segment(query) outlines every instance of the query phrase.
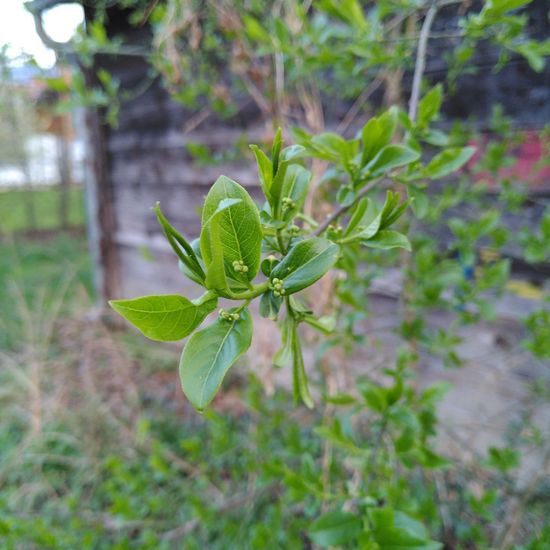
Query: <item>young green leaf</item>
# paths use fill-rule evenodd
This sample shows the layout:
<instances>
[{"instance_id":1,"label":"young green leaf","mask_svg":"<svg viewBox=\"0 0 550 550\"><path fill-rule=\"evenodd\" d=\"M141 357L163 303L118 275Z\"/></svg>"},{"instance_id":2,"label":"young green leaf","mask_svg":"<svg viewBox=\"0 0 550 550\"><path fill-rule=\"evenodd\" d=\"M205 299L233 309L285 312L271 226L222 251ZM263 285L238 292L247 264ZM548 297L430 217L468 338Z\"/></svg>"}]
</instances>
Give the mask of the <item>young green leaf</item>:
<instances>
[{"instance_id":1,"label":"young green leaf","mask_svg":"<svg viewBox=\"0 0 550 550\"><path fill-rule=\"evenodd\" d=\"M297 161L305 156L308 150L303 146L298 144L294 144L294 145L284 148L281 152L280 158L289 162Z\"/></svg>"},{"instance_id":2,"label":"young green leaf","mask_svg":"<svg viewBox=\"0 0 550 550\"><path fill-rule=\"evenodd\" d=\"M308 382L303 360L302 350L297 328L297 323L293 321L291 333L291 345L293 372L293 392L295 401L298 401L299 397L305 405L311 409L315 406L309 390Z\"/></svg>"},{"instance_id":3,"label":"young green leaf","mask_svg":"<svg viewBox=\"0 0 550 550\"><path fill-rule=\"evenodd\" d=\"M281 261L272 255L267 256L269 257L263 259L261 263L261 270L263 274L267 277L269 277L273 268Z\"/></svg>"},{"instance_id":4,"label":"young green leaf","mask_svg":"<svg viewBox=\"0 0 550 550\"><path fill-rule=\"evenodd\" d=\"M421 523L405 514L386 507L387 508L380 508L372 509L370 513L372 528L372 533L375 541L381 550L394 550L398 548L401 550L438 550L443 546L439 543L430 539L426 529Z\"/></svg>"},{"instance_id":5,"label":"young green leaf","mask_svg":"<svg viewBox=\"0 0 550 550\"><path fill-rule=\"evenodd\" d=\"M299 165L291 165L287 168L283 182L281 196L281 208L282 220L289 221L294 217L296 213L300 211L304 203L306 198L311 177L311 172Z\"/></svg>"},{"instance_id":6,"label":"young green leaf","mask_svg":"<svg viewBox=\"0 0 550 550\"><path fill-rule=\"evenodd\" d=\"M179 373L183 391L189 400L198 411L203 411L213 399L230 367L236 362L239 357L247 351L251 343L253 326L249 311L245 309L238 313L229 312L229 315L239 315L238 319L228 320L221 317L208 327L192 335L186 344L180 360Z\"/></svg>"},{"instance_id":7,"label":"young green leaf","mask_svg":"<svg viewBox=\"0 0 550 550\"><path fill-rule=\"evenodd\" d=\"M291 294L299 291L311 285L319 279L336 263L339 253L339 246L325 239L316 237L300 241L292 247L283 259L271 272L271 282L275 279L282 281L282 287L286 294Z\"/></svg>"},{"instance_id":8,"label":"young green leaf","mask_svg":"<svg viewBox=\"0 0 550 550\"><path fill-rule=\"evenodd\" d=\"M265 196L269 201L271 187L273 179L273 166L271 161L263 151L256 145L250 145L250 148L253 152L255 154L261 186Z\"/></svg>"},{"instance_id":9,"label":"young green leaf","mask_svg":"<svg viewBox=\"0 0 550 550\"><path fill-rule=\"evenodd\" d=\"M203 286L205 285L205 276L200 277L194 271L189 268L187 263L182 262L181 259L178 262L178 266L180 271L191 280ZM190 244L191 247L195 254L196 260L204 274L204 265L200 251L200 239L194 239Z\"/></svg>"},{"instance_id":10,"label":"young green leaf","mask_svg":"<svg viewBox=\"0 0 550 550\"><path fill-rule=\"evenodd\" d=\"M475 152L475 148L470 146L467 147L447 149L435 156L425 168L424 171L425 175L431 179L438 179L448 175L462 167L467 162L468 162Z\"/></svg>"},{"instance_id":11,"label":"young green leaf","mask_svg":"<svg viewBox=\"0 0 550 550\"><path fill-rule=\"evenodd\" d=\"M221 175L210 190L206 198L202 214L202 227L200 239L200 249L207 271L207 287L212 288L224 288L224 277L245 287L257 274L260 263L262 233L259 213L256 206L244 188L232 180Z\"/></svg>"},{"instance_id":12,"label":"young green leaf","mask_svg":"<svg viewBox=\"0 0 550 550\"><path fill-rule=\"evenodd\" d=\"M365 224L365 220L374 220L377 215L373 202L368 197L364 197L357 203L349 222L343 234L344 238L350 235L360 226Z\"/></svg>"},{"instance_id":13,"label":"young green leaf","mask_svg":"<svg viewBox=\"0 0 550 550\"><path fill-rule=\"evenodd\" d=\"M314 521L309 528L308 533L313 542L323 548L330 548L336 546L340 546L351 542L362 532L362 522L359 517L350 513L339 510L335 510L325 514Z\"/></svg>"},{"instance_id":14,"label":"young green leaf","mask_svg":"<svg viewBox=\"0 0 550 550\"><path fill-rule=\"evenodd\" d=\"M393 107L378 117L372 117L362 129L362 137L363 147L361 165L364 166L374 158L379 151L390 143L397 125L398 111L395 107Z\"/></svg>"},{"instance_id":15,"label":"young green leaf","mask_svg":"<svg viewBox=\"0 0 550 550\"><path fill-rule=\"evenodd\" d=\"M315 136L311 140L311 146L316 154L317 157L323 159L335 162L339 162L350 157L350 152L348 142L338 134L326 132Z\"/></svg>"},{"instance_id":16,"label":"young green leaf","mask_svg":"<svg viewBox=\"0 0 550 550\"><path fill-rule=\"evenodd\" d=\"M286 161L280 161L277 172L274 177L270 191L270 196L268 200L271 206L272 215L275 220L281 220L282 205L283 191L285 183L287 170L290 164Z\"/></svg>"},{"instance_id":17,"label":"young green leaf","mask_svg":"<svg viewBox=\"0 0 550 550\"><path fill-rule=\"evenodd\" d=\"M418 113L417 126L420 128L426 128L432 120L436 119L441 106L443 94L443 89L441 84L437 84L423 97L418 106Z\"/></svg>"},{"instance_id":18,"label":"young green leaf","mask_svg":"<svg viewBox=\"0 0 550 550\"><path fill-rule=\"evenodd\" d=\"M404 234L391 230L380 230L374 237L365 240L361 240L361 244L368 247L382 249L403 248L411 252L411 245L409 240Z\"/></svg>"},{"instance_id":19,"label":"young green leaf","mask_svg":"<svg viewBox=\"0 0 550 550\"><path fill-rule=\"evenodd\" d=\"M386 200L381 210L377 212L372 202L368 199L363 199L358 205L354 213L342 238L337 241L341 244L343 244L371 239L379 232L393 224L404 212L410 203L410 199L399 204L400 195L389 190L386 195Z\"/></svg>"},{"instance_id":20,"label":"young green leaf","mask_svg":"<svg viewBox=\"0 0 550 550\"><path fill-rule=\"evenodd\" d=\"M157 217L159 223L167 240L178 257L180 262L185 266L185 274L192 280L204 286L205 273L194 249L187 241L168 221L160 209L160 205L158 201L153 209Z\"/></svg>"},{"instance_id":21,"label":"young green leaf","mask_svg":"<svg viewBox=\"0 0 550 550\"><path fill-rule=\"evenodd\" d=\"M108 304L118 313L142 332L148 338L161 341L171 341L180 340L191 333L217 305L217 297L213 292L208 292L193 302L180 295L170 295L148 296L125 300L112 300Z\"/></svg>"},{"instance_id":22,"label":"young green leaf","mask_svg":"<svg viewBox=\"0 0 550 550\"><path fill-rule=\"evenodd\" d=\"M317 318L312 315L306 315L303 317L303 321L325 334L329 334L333 332L336 325L336 319L332 316L324 316Z\"/></svg>"},{"instance_id":23,"label":"young green leaf","mask_svg":"<svg viewBox=\"0 0 550 550\"><path fill-rule=\"evenodd\" d=\"M289 364L292 359L292 332L294 323L294 319L287 315L280 325L281 335L281 346L274 355L272 361L274 366L281 368Z\"/></svg>"},{"instance_id":24,"label":"young green leaf","mask_svg":"<svg viewBox=\"0 0 550 550\"><path fill-rule=\"evenodd\" d=\"M367 164L366 168L371 176L378 176L393 169L410 164L420 158L420 153L402 145L387 145Z\"/></svg>"},{"instance_id":25,"label":"young green leaf","mask_svg":"<svg viewBox=\"0 0 550 550\"><path fill-rule=\"evenodd\" d=\"M282 298L275 296L271 290L262 294L259 307L260 315L265 318L276 320L282 303Z\"/></svg>"},{"instance_id":26,"label":"young green leaf","mask_svg":"<svg viewBox=\"0 0 550 550\"><path fill-rule=\"evenodd\" d=\"M272 159L273 177L278 173L279 167L280 155L283 142L282 131L280 126L275 133L274 140L272 146Z\"/></svg>"},{"instance_id":27,"label":"young green leaf","mask_svg":"<svg viewBox=\"0 0 550 550\"><path fill-rule=\"evenodd\" d=\"M229 198L225 198L220 201L215 211L203 223L201 234L201 248L204 241L204 249L201 251L204 256L208 251L209 256L209 260L206 265L207 269L205 283L207 288L214 289L223 290L227 288L227 283L221 229L221 216L224 211L241 202L241 199Z\"/></svg>"}]
</instances>

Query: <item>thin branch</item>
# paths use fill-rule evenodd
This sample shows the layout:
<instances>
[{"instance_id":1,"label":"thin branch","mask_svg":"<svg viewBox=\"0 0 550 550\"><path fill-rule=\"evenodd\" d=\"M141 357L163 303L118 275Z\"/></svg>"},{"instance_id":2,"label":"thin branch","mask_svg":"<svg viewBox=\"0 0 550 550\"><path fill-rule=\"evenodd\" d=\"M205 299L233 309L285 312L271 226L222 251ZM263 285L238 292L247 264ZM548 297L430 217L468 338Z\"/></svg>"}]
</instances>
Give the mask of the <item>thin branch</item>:
<instances>
[{"instance_id":1,"label":"thin branch","mask_svg":"<svg viewBox=\"0 0 550 550\"><path fill-rule=\"evenodd\" d=\"M379 88L382 83L382 80L375 78L363 91L352 105L342 121L337 128L337 133L344 133L353 121L353 120L369 97Z\"/></svg>"},{"instance_id":2,"label":"thin branch","mask_svg":"<svg viewBox=\"0 0 550 550\"><path fill-rule=\"evenodd\" d=\"M412 87L409 105L409 118L414 122L416 119L420 95L420 91L422 79L425 70L427 50L427 45L431 28L438 10L438 6L434 1L430 6L426 14L421 30L419 39Z\"/></svg>"},{"instance_id":3,"label":"thin branch","mask_svg":"<svg viewBox=\"0 0 550 550\"><path fill-rule=\"evenodd\" d=\"M338 208L317 227L311 234L311 236L317 236L321 234L335 221L342 215L355 205L358 201L369 193L376 185L379 181L373 181L366 185L351 204L347 205L343 205Z\"/></svg>"},{"instance_id":4,"label":"thin branch","mask_svg":"<svg viewBox=\"0 0 550 550\"><path fill-rule=\"evenodd\" d=\"M190 132L194 130L199 126L212 114L212 110L208 107L205 106L199 111L189 118L189 119L185 124L183 128L183 133L185 134Z\"/></svg>"},{"instance_id":5,"label":"thin branch","mask_svg":"<svg viewBox=\"0 0 550 550\"><path fill-rule=\"evenodd\" d=\"M262 112L266 115L270 115L272 111L271 107L267 101L264 98L262 93L246 73L239 74L248 92Z\"/></svg>"}]
</instances>

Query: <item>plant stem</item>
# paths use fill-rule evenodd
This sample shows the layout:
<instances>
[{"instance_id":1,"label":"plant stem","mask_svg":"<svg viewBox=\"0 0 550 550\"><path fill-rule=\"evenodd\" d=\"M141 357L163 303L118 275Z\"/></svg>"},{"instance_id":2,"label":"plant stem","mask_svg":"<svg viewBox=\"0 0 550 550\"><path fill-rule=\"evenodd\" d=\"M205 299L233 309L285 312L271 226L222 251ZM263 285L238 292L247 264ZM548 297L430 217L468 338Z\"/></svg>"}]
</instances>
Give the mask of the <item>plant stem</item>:
<instances>
[{"instance_id":1,"label":"plant stem","mask_svg":"<svg viewBox=\"0 0 550 550\"><path fill-rule=\"evenodd\" d=\"M309 235L312 236L318 236L324 232L328 227L342 215L356 205L358 201L369 193L379 181L372 181L364 187L351 204L341 206L336 210Z\"/></svg>"},{"instance_id":2,"label":"plant stem","mask_svg":"<svg viewBox=\"0 0 550 550\"><path fill-rule=\"evenodd\" d=\"M420 98L420 91L422 79L425 69L427 49L427 45L431 28L439 7L437 3L433 2L430 6L426 14L419 37L412 87L409 103L409 118L414 122L417 116L418 106Z\"/></svg>"},{"instance_id":3,"label":"plant stem","mask_svg":"<svg viewBox=\"0 0 550 550\"><path fill-rule=\"evenodd\" d=\"M277 241L281 254L285 255L287 251L287 249L285 246L283 238L281 229L277 229L276 232L276 237Z\"/></svg>"},{"instance_id":4,"label":"plant stem","mask_svg":"<svg viewBox=\"0 0 550 550\"><path fill-rule=\"evenodd\" d=\"M250 300L262 294L269 289L270 281L265 281L265 282L253 287L252 290L240 293L235 293L229 290L224 291L223 297L226 297L233 300Z\"/></svg>"}]
</instances>

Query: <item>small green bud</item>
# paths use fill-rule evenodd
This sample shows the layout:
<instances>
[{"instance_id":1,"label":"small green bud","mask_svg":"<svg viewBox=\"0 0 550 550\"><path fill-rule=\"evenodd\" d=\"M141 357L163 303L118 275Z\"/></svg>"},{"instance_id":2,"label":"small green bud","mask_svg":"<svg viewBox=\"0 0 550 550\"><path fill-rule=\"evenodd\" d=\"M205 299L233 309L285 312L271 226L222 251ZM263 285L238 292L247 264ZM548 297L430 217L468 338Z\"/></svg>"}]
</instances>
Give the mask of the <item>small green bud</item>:
<instances>
[{"instance_id":1,"label":"small green bud","mask_svg":"<svg viewBox=\"0 0 550 550\"><path fill-rule=\"evenodd\" d=\"M283 209L291 209L295 207L295 202L289 197L283 197L281 202L282 202Z\"/></svg>"},{"instance_id":2,"label":"small green bud","mask_svg":"<svg viewBox=\"0 0 550 550\"><path fill-rule=\"evenodd\" d=\"M246 266L242 260L236 260L232 262L233 269L237 272L240 273L244 273L248 272L248 266Z\"/></svg>"},{"instance_id":3,"label":"small green bud","mask_svg":"<svg viewBox=\"0 0 550 550\"><path fill-rule=\"evenodd\" d=\"M289 233L293 236L295 236L299 235L300 231L300 228L297 226L296 225L292 225L289 229Z\"/></svg>"}]
</instances>

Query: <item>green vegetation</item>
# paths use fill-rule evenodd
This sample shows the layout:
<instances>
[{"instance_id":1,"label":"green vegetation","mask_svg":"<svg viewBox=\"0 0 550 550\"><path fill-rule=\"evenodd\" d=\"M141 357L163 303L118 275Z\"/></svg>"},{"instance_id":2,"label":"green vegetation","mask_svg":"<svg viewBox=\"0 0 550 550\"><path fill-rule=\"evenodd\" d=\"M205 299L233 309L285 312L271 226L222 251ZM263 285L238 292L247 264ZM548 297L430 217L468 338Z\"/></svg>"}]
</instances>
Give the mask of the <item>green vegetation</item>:
<instances>
[{"instance_id":1,"label":"green vegetation","mask_svg":"<svg viewBox=\"0 0 550 550\"><path fill-rule=\"evenodd\" d=\"M53 275L31 277L31 260L19 275L21 293L10 291L11 347L1 354L0 526L7 548L302 549L399 550L548 550L550 484L549 381L547 375L550 323L544 291L528 316L514 313L509 339L492 327L512 269L505 247L511 246L527 265L547 258L548 215L517 232L507 228L506 215L527 201L519 186L501 176L521 137L496 109L491 120L491 142L475 159L471 144L485 141L468 124L440 125L439 110L461 73L479 70L474 61L478 44L491 45L501 67L514 55L525 58L534 71L542 71L550 42L531 39L525 7L530 0L489 0L469 5L451 0L275 2L199 2L127 0L131 23L142 26L149 17L155 42L147 55L175 99L200 110L200 116L232 114L251 99L278 130L272 143L252 146L265 203L258 206L238 183L222 175L205 197L200 234L190 242L155 207L156 216L185 276L203 288L198 299L166 294L112 302L114 309L152 339L166 341L189 336L181 354L178 384L174 351L89 315L86 285L69 276L66 292L60 283L71 268L71 245L61 245L65 261L45 262ZM497 401L500 416L513 407L515 413L494 439L476 447L468 438L486 433L484 405L478 409L471 432L457 428L437 410L449 389L442 368L468 365L476 333L492 340L488 365L469 387L486 402ZM75 101L104 108L107 123L115 124L119 107L132 96L101 67L98 86L88 90L82 77L52 85ZM85 66L93 68L94 53L115 52L128 46L106 31L100 8L75 46ZM247 350L266 325L270 342L278 329L281 345L258 375L242 376ZM375 277L390 278L389 267L399 274L390 315L371 305ZM440 84L425 79L428 44L437 38L449 39L438 58L448 66ZM271 365L287 378L291 391L270 386ZM325 127L325 115L348 107L335 132ZM497 374L509 369L522 375L505 379L506 389L497 395ZM447 9L452 14L442 34L433 21ZM384 90L384 105L367 103L372 92ZM492 179L493 195L477 181ZM210 152L194 147L203 163ZM521 389L522 401L507 397Z\"/></svg>"},{"instance_id":2,"label":"green vegetation","mask_svg":"<svg viewBox=\"0 0 550 550\"><path fill-rule=\"evenodd\" d=\"M91 271L91 263L85 238L73 238L65 233L48 238L38 238L34 240L14 240L9 237L0 243L0 312L0 351L13 350L23 347L25 335L29 335L28 331L41 330L41 322L46 322L51 314L65 313L67 308L77 309L89 303L92 290ZM35 320L37 325L33 328Z\"/></svg>"},{"instance_id":3,"label":"green vegetation","mask_svg":"<svg viewBox=\"0 0 550 550\"><path fill-rule=\"evenodd\" d=\"M61 225L60 214L61 190L57 187L47 187L31 190L26 189L18 190L0 191L0 234L34 230L52 230L59 229ZM70 187L68 194L67 220L70 227L83 227L85 222L85 216L83 190L81 187ZM32 218L29 214L29 209L33 209L34 213L35 224L33 224Z\"/></svg>"}]
</instances>

